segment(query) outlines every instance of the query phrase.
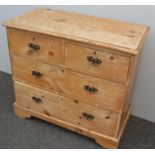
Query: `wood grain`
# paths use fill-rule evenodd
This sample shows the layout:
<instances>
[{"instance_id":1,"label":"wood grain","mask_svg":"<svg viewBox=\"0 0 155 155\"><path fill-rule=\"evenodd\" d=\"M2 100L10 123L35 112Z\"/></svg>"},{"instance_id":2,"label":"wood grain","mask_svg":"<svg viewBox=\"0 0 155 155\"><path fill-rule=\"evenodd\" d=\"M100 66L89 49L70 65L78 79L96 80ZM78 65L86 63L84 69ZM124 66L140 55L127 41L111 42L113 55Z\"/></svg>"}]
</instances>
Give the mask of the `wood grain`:
<instances>
[{"instance_id":1,"label":"wood grain","mask_svg":"<svg viewBox=\"0 0 155 155\"><path fill-rule=\"evenodd\" d=\"M72 99L58 95L30 86L17 82L15 82L16 101L18 105L22 106L33 111L46 115L50 117L54 117L61 120L71 123L80 127L80 126L87 129L91 131L93 131L110 136L114 136L116 132L116 128L119 118L120 115L111 111L106 110L97 108L88 104ZM83 115L83 113L86 113L90 115L90 114L94 116L94 120L87 120ZM36 103L31 97L35 97L41 99L41 102Z\"/></svg>"},{"instance_id":2,"label":"wood grain","mask_svg":"<svg viewBox=\"0 0 155 155\"><path fill-rule=\"evenodd\" d=\"M8 21L4 23L7 29L9 51L12 67L15 92L17 102L14 105L15 114L22 118L30 118L33 116L61 126L86 136L93 138L97 143L106 148L117 148L130 115L131 111L131 100L132 90L140 56L149 28L141 25L113 20L111 19L101 18L49 9L37 9L24 15Z\"/></svg>"},{"instance_id":3,"label":"wood grain","mask_svg":"<svg viewBox=\"0 0 155 155\"><path fill-rule=\"evenodd\" d=\"M107 135L92 131L89 130L85 128L83 128L79 126L69 123L65 121L63 121L54 117L50 117L46 115L44 115L35 111L33 111L17 104L16 102L14 105L14 109L15 113L18 117L25 118L30 118L32 116L42 119L51 123L53 123L60 126L75 132L92 138L95 139L96 142L104 148L117 148L119 144L122 134L123 131L125 126L126 125L130 115L131 109L129 109L128 113L124 122L121 131L120 129L120 133L117 138L108 136Z\"/></svg>"},{"instance_id":4,"label":"wood grain","mask_svg":"<svg viewBox=\"0 0 155 155\"><path fill-rule=\"evenodd\" d=\"M67 68L70 68L74 70L89 74L103 78L103 77L107 77L108 79L112 79L125 82L127 78L129 67L130 61L130 57L120 55L108 52L105 50L101 51L89 48L84 47L79 45L80 44L73 44L65 43L64 47L65 57L65 61L64 63ZM88 61L87 57L93 57L94 59L98 59L102 61L101 64L94 64Z\"/></svg>"},{"instance_id":5,"label":"wood grain","mask_svg":"<svg viewBox=\"0 0 155 155\"><path fill-rule=\"evenodd\" d=\"M101 46L117 49L124 49L124 53L125 52L133 54L137 54L138 51L136 51L143 35L147 31L148 27L132 23L130 23L119 21L103 18L95 17L73 13L69 13L61 11L58 11L50 9L37 9L33 11L24 15L8 21L4 23L5 26L15 28L31 31L37 32L41 33L55 36L72 40L79 41L96 45Z\"/></svg>"},{"instance_id":6,"label":"wood grain","mask_svg":"<svg viewBox=\"0 0 155 155\"><path fill-rule=\"evenodd\" d=\"M23 56L29 59L31 59L51 64L60 65L62 64L62 57L61 42L60 40L54 39L51 37L46 36L44 35L23 31L12 29L8 29L8 35L10 46L9 45L10 51L13 55L14 54ZM41 48L37 50L34 50L31 48L29 46L30 43L34 45L37 45Z\"/></svg>"},{"instance_id":7,"label":"wood grain","mask_svg":"<svg viewBox=\"0 0 155 155\"><path fill-rule=\"evenodd\" d=\"M70 96L82 101L88 103L97 107L109 109L116 111L120 111L121 106L124 100L124 98L125 86L121 84L106 80L92 77L84 75L65 69L62 70L61 68L54 66L52 66L38 62L26 59L22 57L17 56L13 55L13 61L14 79L18 81L25 82L34 86L37 87L51 91L54 90L58 92L67 96ZM98 91L95 93L89 93L89 92L85 90L85 86L95 87ZM36 71L41 73L43 76L39 79L32 76L32 71Z\"/></svg>"}]
</instances>

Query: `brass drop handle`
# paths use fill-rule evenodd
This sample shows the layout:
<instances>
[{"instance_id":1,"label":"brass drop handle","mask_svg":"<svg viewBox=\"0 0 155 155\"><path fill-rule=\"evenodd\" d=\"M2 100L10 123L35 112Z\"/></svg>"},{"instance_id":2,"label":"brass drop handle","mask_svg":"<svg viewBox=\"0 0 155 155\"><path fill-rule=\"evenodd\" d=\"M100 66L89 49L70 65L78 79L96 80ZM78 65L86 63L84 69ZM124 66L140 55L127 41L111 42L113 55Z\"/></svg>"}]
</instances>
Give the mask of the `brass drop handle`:
<instances>
[{"instance_id":1,"label":"brass drop handle","mask_svg":"<svg viewBox=\"0 0 155 155\"><path fill-rule=\"evenodd\" d=\"M97 64L98 65L102 63L102 60L99 59L92 56L87 56L88 63L89 62L92 64Z\"/></svg>"},{"instance_id":2,"label":"brass drop handle","mask_svg":"<svg viewBox=\"0 0 155 155\"><path fill-rule=\"evenodd\" d=\"M40 46L36 44L30 43L28 43L28 47L34 51L38 51L40 48Z\"/></svg>"},{"instance_id":3,"label":"brass drop handle","mask_svg":"<svg viewBox=\"0 0 155 155\"><path fill-rule=\"evenodd\" d=\"M87 92L91 93L95 93L99 90L97 88L87 85L85 85L84 88Z\"/></svg>"},{"instance_id":4,"label":"brass drop handle","mask_svg":"<svg viewBox=\"0 0 155 155\"><path fill-rule=\"evenodd\" d=\"M91 121L95 119L95 116L91 114L84 112L83 111L82 115L86 120Z\"/></svg>"},{"instance_id":5,"label":"brass drop handle","mask_svg":"<svg viewBox=\"0 0 155 155\"><path fill-rule=\"evenodd\" d=\"M33 96L32 99L33 102L38 104L42 104L42 99L41 99L38 97Z\"/></svg>"},{"instance_id":6,"label":"brass drop handle","mask_svg":"<svg viewBox=\"0 0 155 155\"><path fill-rule=\"evenodd\" d=\"M33 77L38 78L36 79L40 79L43 75L43 74L37 71L32 71L31 73Z\"/></svg>"}]
</instances>

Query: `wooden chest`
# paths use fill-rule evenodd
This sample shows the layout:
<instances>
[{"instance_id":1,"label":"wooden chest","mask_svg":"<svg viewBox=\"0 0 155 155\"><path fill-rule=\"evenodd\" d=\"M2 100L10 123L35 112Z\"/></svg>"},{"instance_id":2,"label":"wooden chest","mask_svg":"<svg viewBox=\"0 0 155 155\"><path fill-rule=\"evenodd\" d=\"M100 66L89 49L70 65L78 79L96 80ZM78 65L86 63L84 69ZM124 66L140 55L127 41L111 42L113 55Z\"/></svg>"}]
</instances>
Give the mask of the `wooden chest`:
<instances>
[{"instance_id":1,"label":"wooden chest","mask_svg":"<svg viewBox=\"0 0 155 155\"><path fill-rule=\"evenodd\" d=\"M16 98L16 102L14 108L16 115L23 118L29 118L33 116L47 121L69 129L73 131L92 138L101 145L106 148L117 148L124 129L131 111L131 96L132 88L137 66L143 44L149 28L145 26L101 18L46 9L37 9L31 12L4 23L7 29L8 41L14 83L14 87Z\"/></svg>"}]
</instances>

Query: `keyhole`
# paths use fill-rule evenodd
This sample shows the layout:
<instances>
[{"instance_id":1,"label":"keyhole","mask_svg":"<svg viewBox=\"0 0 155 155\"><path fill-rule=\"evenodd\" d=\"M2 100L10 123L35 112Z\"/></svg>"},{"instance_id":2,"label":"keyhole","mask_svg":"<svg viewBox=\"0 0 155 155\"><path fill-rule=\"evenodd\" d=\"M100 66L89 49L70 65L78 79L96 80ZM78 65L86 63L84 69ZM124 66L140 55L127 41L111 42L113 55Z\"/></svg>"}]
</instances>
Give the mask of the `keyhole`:
<instances>
[{"instance_id":1,"label":"keyhole","mask_svg":"<svg viewBox=\"0 0 155 155\"><path fill-rule=\"evenodd\" d=\"M110 56L110 59L113 60L114 58L114 56Z\"/></svg>"},{"instance_id":2,"label":"keyhole","mask_svg":"<svg viewBox=\"0 0 155 155\"><path fill-rule=\"evenodd\" d=\"M105 119L109 119L111 117L109 115L105 117Z\"/></svg>"},{"instance_id":3,"label":"keyhole","mask_svg":"<svg viewBox=\"0 0 155 155\"><path fill-rule=\"evenodd\" d=\"M50 51L49 50L49 55L52 56L54 56L54 53Z\"/></svg>"},{"instance_id":4,"label":"keyhole","mask_svg":"<svg viewBox=\"0 0 155 155\"><path fill-rule=\"evenodd\" d=\"M77 105L79 102L78 100L74 100L74 101Z\"/></svg>"}]
</instances>

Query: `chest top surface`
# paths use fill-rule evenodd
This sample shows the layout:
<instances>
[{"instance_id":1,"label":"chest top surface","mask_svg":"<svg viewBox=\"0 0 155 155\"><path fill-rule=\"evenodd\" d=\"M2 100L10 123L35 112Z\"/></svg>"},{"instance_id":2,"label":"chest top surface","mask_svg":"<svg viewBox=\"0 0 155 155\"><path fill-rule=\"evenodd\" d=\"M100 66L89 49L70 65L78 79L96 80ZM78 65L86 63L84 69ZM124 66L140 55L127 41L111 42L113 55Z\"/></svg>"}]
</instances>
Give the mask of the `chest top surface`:
<instances>
[{"instance_id":1,"label":"chest top surface","mask_svg":"<svg viewBox=\"0 0 155 155\"><path fill-rule=\"evenodd\" d=\"M39 8L16 18L8 21L3 24L8 27L31 31L45 34L69 39L76 41L79 41L96 45L114 48L120 48L126 51L130 51L131 54L136 54L138 48L145 35L149 27L136 24L118 21L110 19L102 18L91 16L74 13L53 10L51 9L43 9Z\"/></svg>"}]
</instances>

